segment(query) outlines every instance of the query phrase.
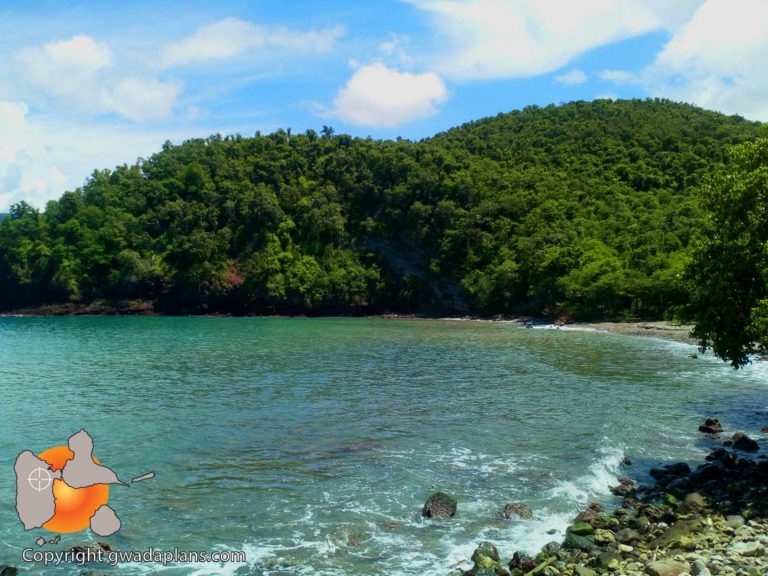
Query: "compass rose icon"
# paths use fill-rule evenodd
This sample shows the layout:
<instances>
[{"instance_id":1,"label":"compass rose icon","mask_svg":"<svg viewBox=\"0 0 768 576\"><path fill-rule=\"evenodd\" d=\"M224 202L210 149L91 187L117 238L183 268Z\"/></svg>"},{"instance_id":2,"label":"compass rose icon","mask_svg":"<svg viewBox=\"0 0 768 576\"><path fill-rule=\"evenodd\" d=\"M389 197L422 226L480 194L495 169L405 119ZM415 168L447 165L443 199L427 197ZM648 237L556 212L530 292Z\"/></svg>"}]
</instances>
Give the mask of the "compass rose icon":
<instances>
[{"instance_id":1,"label":"compass rose icon","mask_svg":"<svg viewBox=\"0 0 768 576\"><path fill-rule=\"evenodd\" d=\"M48 470L38 467L32 471L28 477L28 482L31 487L38 492L42 492L48 488L51 484L53 479Z\"/></svg>"}]
</instances>

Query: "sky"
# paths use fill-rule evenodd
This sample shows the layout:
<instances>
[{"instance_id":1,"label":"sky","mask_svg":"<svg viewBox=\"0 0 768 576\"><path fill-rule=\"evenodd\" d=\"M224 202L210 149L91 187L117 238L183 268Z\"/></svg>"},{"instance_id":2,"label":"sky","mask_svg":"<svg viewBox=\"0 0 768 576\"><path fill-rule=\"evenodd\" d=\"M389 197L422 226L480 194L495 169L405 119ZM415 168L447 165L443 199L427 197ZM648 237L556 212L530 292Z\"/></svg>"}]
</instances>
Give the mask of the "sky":
<instances>
[{"instance_id":1,"label":"sky","mask_svg":"<svg viewBox=\"0 0 768 576\"><path fill-rule=\"evenodd\" d=\"M95 169L111 168L153 155L167 139L175 143L216 133L250 135L289 128L296 133L331 125L336 132L364 137L422 139L463 123L534 104L541 106L579 100L662 97L756 120L768 121L768 77L763 68L768 58L768 0L233 0L135 1L5 0L0 3L0 213L22 200L40 208L66 191L82 186Z\"/></svg>"}]
</instances>

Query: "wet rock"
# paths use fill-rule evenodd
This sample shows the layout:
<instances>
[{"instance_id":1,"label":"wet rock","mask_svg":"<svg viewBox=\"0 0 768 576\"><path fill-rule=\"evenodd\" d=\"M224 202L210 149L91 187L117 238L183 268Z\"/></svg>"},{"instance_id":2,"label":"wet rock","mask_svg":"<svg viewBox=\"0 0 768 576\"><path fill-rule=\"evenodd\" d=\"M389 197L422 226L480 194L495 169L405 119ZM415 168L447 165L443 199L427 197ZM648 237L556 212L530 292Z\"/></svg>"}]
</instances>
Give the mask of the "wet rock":
<instances>
[{"instance_id":1,"label":"wet rock","mask_svg":"<svg viewBox=\"0 0 768 576\"><path fill-rule=\"evenodd\" d=\"M593 570L589 568L582 566L576 566L573 572L574 576L597 576L597 573Z\"/></svg>"},{"instance_id":2,"label":"wet rock","mask_svg":"<svg viewBox=\"0 0 768 576\"><path fill-rule=\"evenodd\" d=\"M6 566L0 565L0 576L16 576L18 572L17 568L9 566Z\"/></svg>"},{"instance_id":3,"label":"wet rock","mask_svg":"<svg viewBox=\"0 0 768 576\"><path fill-rule=\"evenodd\" d=\"M512 558L509 563L509 568L513 571L517 569L526 572L536 567L536 562L525 552L518 551L514 553Z\"/></svg>"},{"instance_id":4,"label":"wet rock","mask_svg":"<svg viewBox=\"0 0 768 576\"><path fill-rule=\"evenodd\" d=\"M496 564L500 561L499 553L496 547L490 542L484 541L476 548L471 558L472 562L477 562L481 561L485 564L489 563ZM488 559L487 562L482 559Z\"/></svg>"},{"instance_id":5,"label":"wet rock","mask_svg":"<svg viewBox=\"0 0 768 576\"><path fill-rule=\"evenodd\" d=\"M596 544L589 538L584 536L580 536L570 531L567 530L563 545L564 548L582 550L588 552L597 548Z\"/></svg>"},{"instance_id":6,"label":"wet rock","mask_svg":"<svg viewBox=\"0 0 768 576\"><path fill-rule=\"evenodd\" d=\"M650 562L645 568L645 572L650 576L681 576L689 573L689 567L688 565L678 561L667 559Z\"/></svg>"},{"instance_id":7,"label":"wet rock","mask_svg":"<svg viewBox=\"0 0 768 576\"><path fill-rule=\"evenodd\" d=\"M660 468L654 468L649 471L650 475L662 486L668 484L674 480L687 476L692 472L688 464L683 462L682 462L672 464L663 466Z\"/></svg>"},{"instance_id":8,"label":"wet rock","mask_svg":"<svg viewBox=\"0 0 768 576\"><path fill-rule=\"evenodd\" d=\"M429 497L422 510L422 516L429 518L446 519L454 516L457 510L457 502L455 498L443 492L437 492Z\"/></svg>"},{"instance_id":9,"label":"wet rock","mask_svg":"<svg viewBox=\"0 0 768 576\"><path fill-rule=\"evenodd\" d=\"M503 518L510 519L517 517L525 519L529 519L533 517L533 512L531 508L525 504L520 502L513 502L505 505L500 514Z\"/></svg>"},{"instance_id":10,"label":"wet rock","mask_svg":"<svg viewBox=\"0 0 768 576\"><path fill-rule=\"evenodd\" d=\"M723 428L721 424L717 418L709 417L704 422L704 424L700 425L698 429L701 432L712 434L716 434L722 432Z\"/></svg>"},{"instance_id":11,"label":"wet rock","mask_svg":"<svg viewBox=\"0 0 768 576\"><path fill-rule=\"evenodd\" d=\"M596 529L594 535L594 539L597 544L605 545L617 542L614 535L610 530L602 529Z\"/></svg>"},{"instance_id":12,"label":"wet rock","mask_svg":"<svg viewBox=\"0 0 768 576\"><path fill-rule=\"evenodd\" d=\"M637 531L629 528L625 528L616 532L615 536L618 541L624 544L642 540L642 535Z\"/></svg>"},{"instance_id":13,"label":"wet rock","mask_svg":"<svg viewBox=\"0 0 768 576\"><path fill-rule=\"evenodd\" d=\"M739 515L729 515L725 517L727 527L736 529L744 526L745 522L744 518Z\"/></svg>"},{"instance_id":14,"label":"wet rock","mask_svg":"<svg viewBox=\"0 0 768 576\"><path fill-rule=\"evenodd\" d=\"M598 519L598 514L593 510L585 510L577 515L573 522L587 523L593 526Z\"/></svg>"},{"instance_id":15,"label":"wet rock","mask_svg":"<svg viewBox=\"0 0 768 576\"><path fill-rule=\"evenodd\" d=\"M561 545L558 543L553 541L548 543L542 547L542 552L548 556L556 556L561 550Z\"/></svg>"},{"instance_id":16,"label":"wet rock","mask_svg":"<svg viewBox=\"0 0 768 576\"><path fill-rule=\"evenodd\" d=\"M621 557L618 553L610 551L606 551L599 554L597 560L599 566L606 569L616 570L618 568Z\"/></svg>"},{"instance_id":17,"label":"wet rock","mask_svg":"<svg viewBox=\"0 0 768 576\"><path fill-rule=\"evenodd\" d=\"M733 435L732 440L734 449L745 451L753 452L758 450L759 446L757 442L744 433L738 432Z\"/></svg>"},{"instance_id":18,"label":"wet rock","mask_svg":"<svg viewBox=\"0 0 768 576\"><path fill-rule=\"evenodd\" d=\"M694 512L706 509L709 505L709 500L697 492L691 492L686 495L683 501L680 511L684 513L687 512Z\"/></svg>"},{"instance_id":19,"label":"wet rock","mask_svg":"<svg viewBox=\"0 0 768 576\"><path fill-rule=\"evenodd\" d=\"M618 480L619 484L610 488L611 493L617 496L625 497L634 495L636 488L635 482L625 476L621 476Z\"/></svg>"},{"instance_id":20,"label":"wet rock","mask_svg":"<svg viewBox=\"0 0 768 576\"><path fill-rule=\"evenodd\" d=\"M595 532L594 528L589 524L585 522L576 522L566 529L567 531L578 536L588 536L594 534Z\"/></svg>"}]
</instances>

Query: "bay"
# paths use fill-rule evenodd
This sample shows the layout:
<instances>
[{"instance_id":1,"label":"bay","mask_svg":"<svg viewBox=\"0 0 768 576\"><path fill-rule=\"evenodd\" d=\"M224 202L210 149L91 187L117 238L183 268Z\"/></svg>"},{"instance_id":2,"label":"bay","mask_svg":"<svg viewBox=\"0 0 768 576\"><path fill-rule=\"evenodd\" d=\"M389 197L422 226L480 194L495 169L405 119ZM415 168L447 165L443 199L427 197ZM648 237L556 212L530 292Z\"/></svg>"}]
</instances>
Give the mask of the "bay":
<instances>
[{"instance_id":1,"label":"bay","mask_svg":"<svg viewBox=\"0 0 768 576\"><path fill-rule=\"evenodd\" d=\"M320 319L107 317L17 318L0 318L2 429L0 440L0 564L16 565L22 574L48 574L52 569L22 562L20 553L40 536L53 537L44 530L24 532L16 514L14 460L23 449L37 452L58 445L82 428L95 439L95 455L125 479L153 470L157 477L127 488L112 487L109 501L122 520L122 531L107 540L118 550L245 550L244 563L123 564L118 569L93 565L94 570L124 574L447 574L452 566L468 558L479 540L491 540L508 556L518 549L533 551L559 534L588 499L614 503L607 489L620 473L642 475L656 462L699 460L711 446L695 429L710 414L758 437L768 418L768 380L761 362L739 371L687 345L651 339L555 329L528 330L512 323L490 322L325 318ZM422 520L419 510L428 496L439 489L458 497L457 517L444 522ZM530 521L500 520L497 512L510 501L523 501L536 512ZM60 543L40 550L62 549L102 540L86 532L63 535ZM81 574L83 567L57 567L58 574ZM620 465L624 454L634 461L631 470Z\"/></svg>"}]
</instances>

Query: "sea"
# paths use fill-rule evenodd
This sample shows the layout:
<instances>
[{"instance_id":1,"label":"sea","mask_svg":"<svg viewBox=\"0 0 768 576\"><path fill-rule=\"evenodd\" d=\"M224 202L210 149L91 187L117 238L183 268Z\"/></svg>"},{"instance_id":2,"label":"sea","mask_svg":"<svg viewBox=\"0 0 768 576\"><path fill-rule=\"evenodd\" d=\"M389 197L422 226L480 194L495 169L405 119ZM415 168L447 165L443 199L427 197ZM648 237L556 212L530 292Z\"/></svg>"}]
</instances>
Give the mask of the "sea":
<instances>
[{"instance_id":1,"label":"sea","mask_svg":"<svg viewBox=\"0 0 768 576\"><path fill-rule=\"evenodd\" d=\"M729 433L740 430L762 440L768 420L768 363L756 361L740 371L690 345L648 338L545 327L530 329L504 322L335 318L102 317L2 317L0 329L0 565L16 566L20 574L309 575L447 575L453 570L470 568L469 558L479 542L490 541L507 557L519 550L534 553L550 540L561 540L570 521L591 500L614 507L620 503L608 490L621 474L646 482L650 467L677 461L698 464L714 444L696 429L708 415L720 418ZM24 449L38 453L61 445L82 429L94 439L94 456L129 484L110 487L109 505L122 521L119 533L101 538L88 530L58 535L41 528L25 531L17 513L14 462ZM100 542L132 555L85 564L52 558L59 552ZM420 513L427 498L438 490L457 498L457 514L449 520L426 520ZM531 519L505 519L498 513L509 502L523 502L534 512ZM131 484L131 479L151 472L155 477Z\"/></svg>"}]
</instances>

